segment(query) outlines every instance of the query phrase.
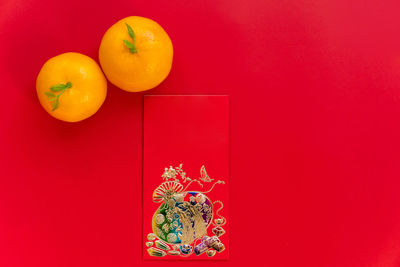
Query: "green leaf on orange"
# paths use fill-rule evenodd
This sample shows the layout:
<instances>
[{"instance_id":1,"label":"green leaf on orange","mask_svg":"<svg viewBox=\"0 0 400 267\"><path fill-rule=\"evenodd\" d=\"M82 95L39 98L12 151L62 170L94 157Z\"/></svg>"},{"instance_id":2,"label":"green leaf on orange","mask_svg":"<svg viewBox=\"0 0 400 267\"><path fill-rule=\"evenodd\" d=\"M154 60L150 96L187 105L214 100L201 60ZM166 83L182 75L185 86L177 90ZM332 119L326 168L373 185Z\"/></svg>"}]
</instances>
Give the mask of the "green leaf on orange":
<instances>
[{"instance_id":1,"label":"green leaf on orange","mask_svg":"<svg viewBox=\"0 0 400 267\"><path fill-rule=\"evenodd\" d=\"M49 92L44 92L45 95L49 97L55 97L57 96L53 93Z\"/></svg>"},{"instance_id":2,"label":"green leaf on orange","mask_svg":"<svg viewBox=\"0 0 400 267\"><path fill-rule=\"evenodd\" d=\"M63 90L67 88L68 87L64 84L58 84L56 85L55 85L51 87L50 86L51 91L56 92L62 91Z\"/></svg>"},{"instance_id":3,"label":"green leaf on orange","mask_svg":"<svg viewBox=\"0 0 400 267\"><path fill-rule=\"evenodd\" d=\"M128 32L130 36L133 40L134 42L135 38L135 35L133 30L130 26L130 25L126 23L126 24L128 31Z\"/></svg>"},{"instance_id":4,"label":"green leaf on orange","mask_svg":"<svg viewBox=\"0 0 400 267\"><path fill-rule=\"evenodd\" d=\"M55 100L52 104L52 111L56 110L59 106L59 101L57 97L56 102Z\"/></svg>"}]
</instances>

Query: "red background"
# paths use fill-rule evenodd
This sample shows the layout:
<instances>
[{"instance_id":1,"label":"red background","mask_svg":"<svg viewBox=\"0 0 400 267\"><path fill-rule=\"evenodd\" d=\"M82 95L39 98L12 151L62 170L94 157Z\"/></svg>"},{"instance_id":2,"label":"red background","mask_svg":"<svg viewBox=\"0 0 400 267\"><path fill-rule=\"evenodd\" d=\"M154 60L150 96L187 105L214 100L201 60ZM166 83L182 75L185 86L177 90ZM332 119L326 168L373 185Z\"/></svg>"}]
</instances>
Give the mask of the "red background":
<instances>
[{"instance_id":1,"label":"red background","mask_svg":"<svg viewBox=\"0 0 400 267\"><path fill-rule=\"evenodd\" d=\"M211 258L204 253L200 255L194 255L187 257L177 257L181 260L204 259L208 260L221 259L228 259L230 246L229 238L230 234L229 226L231 222L229 215L229 188L231 184L229 177L229 96L144 96L143 137L143 235L142 247L144 259L158 259L149 255L145 243L148 233L152 232L152 219L156 210L160 207L161 203L154 203L152 199L153 191L164 181L161 177L165 167L171 166L175 167L182 163L184 172L192 179L198 179L200 175L200 169L203 164L208 174L214 181L208 183L202 182L203 188L196 183L191 184L186 191L194 191L207 192L217 180L223 180L227 184L217 184L210 193L205 194L213 202L222 201L223 209L218 213L227 219L226 224L222 226L226 233L218 238L226 247L225 251L218 253ZM217 202L214 206L214 219L219 217L215 212L222 206ZM213 236L211 230L215 225L208 227L208 235ZM176 256L166 256L166 258L175 260ZM186 182L183 188L187 186Z\"/></svg>"},{"instance_id":2,"label":"red background","mask_svg":"<svg viewBox=\"0 0 400 267\"><path fill-rule=\"evenodd\" d=\"M175 51L172 72L165 82L148 94L229 94L231 106L231 208L231 244L229 262L207 263L211 266L245 265L284 266L400 266L400 196L399 192L400 110L400 26L398 1L366 0L276 0L244 1L232 0L104 1L0 0L0 112L1 116L0 203L0 266L159 266L157 262L142 262L140 221L141 207L142 135L142 95L124 92L110 85L106 101L98 113L82 123L70 124L52 119L40 106L35 93L35 78L41 66L48 58L67 51L80 52L95 58L102 35L116 20L131 15L147 16L158 21L170 35ZM175 266L175 261L162 266Z\"/></svg>"}]
</instances>

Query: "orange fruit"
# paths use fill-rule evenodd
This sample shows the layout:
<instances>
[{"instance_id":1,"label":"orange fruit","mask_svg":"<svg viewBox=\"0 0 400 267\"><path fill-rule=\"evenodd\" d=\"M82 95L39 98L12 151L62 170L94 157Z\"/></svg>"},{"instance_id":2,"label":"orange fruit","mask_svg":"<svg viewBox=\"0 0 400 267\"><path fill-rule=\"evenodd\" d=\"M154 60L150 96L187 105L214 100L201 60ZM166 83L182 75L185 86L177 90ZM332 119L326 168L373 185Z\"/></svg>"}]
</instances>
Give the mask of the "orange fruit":
<instances>
[{"instance_id":1,"label":"orange fruit","mask_svg":"<svg viewBox=\"0 0 400 267\"><path fill-rule=\"evenodd\" d=\"M39 100L44 109L52 116L60 120L71 122L75 122L80 121L89 117L96 113L103 103L105 99L107 91L107 82L98 64L91 58L82 54L69 52L56 56L48 60L43 66L40 71L36 81L36 89Z\"/></svg>"},{"instance_id":2,"label":"orange fruit","mask_svg":"<svg viewBox=\"0 0 400 267\"><path fill-rule=\"evenodd\" d=\"M161 83L168 75L171 69L173 56L173 48L172 43L168 35L159 24L152 20L147 18L136 16L132 16L123 19L114 24L107 30L102 39L99 50L99 58L100 64L106 76L111 83L124 90L132 92L137 92L152 89Z\"/></svg>"}]
</instances>

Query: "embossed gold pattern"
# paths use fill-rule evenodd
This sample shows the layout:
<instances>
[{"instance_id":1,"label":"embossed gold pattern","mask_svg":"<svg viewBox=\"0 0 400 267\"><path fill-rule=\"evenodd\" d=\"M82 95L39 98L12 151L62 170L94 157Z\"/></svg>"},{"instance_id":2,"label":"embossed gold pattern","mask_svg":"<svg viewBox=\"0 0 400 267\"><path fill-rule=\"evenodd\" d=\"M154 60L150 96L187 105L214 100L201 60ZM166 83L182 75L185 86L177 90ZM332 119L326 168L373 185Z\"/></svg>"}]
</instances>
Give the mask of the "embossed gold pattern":
<instances>
[{"instance_id":1,"label":"embossed gold pattern","mask_svg":"<svg viewBox=\"0 0 400 267\"><path fill-rule=\"evenodd\" d=\"M193 254L196 246L195 254L200 255L204 250L209 257L214 256L216 252L222 252L225 248L224 244L220 242L217 236L221 236L226 231L221 227L226 224L226 219L219 213L223 208L223 203L219 200L212 202L207 196L214 188L218 184L226 184L221 180L214 181L208 174L204 165L200 168L200 177L197 179L190 178L183 169L183 163L176 167L165 168L161 176L164 181L153 191L153 202L161 204L153 216L153 233L148 234L148 240L153 240L156 247L152 247L153 242L146 242L146 246L151 247L147 250L150 256L163 257L166 255L187 257ZM194 182L202 187L213 182L211 187L206 191L190 191L189 188ZM216 234L212 238L208 237L208 228L211 224L215 227L209 232ZM214 204L219 204L218 210L214 213ZM211 219L215 216L215 220Z\"/></svg>"}]
</instances>

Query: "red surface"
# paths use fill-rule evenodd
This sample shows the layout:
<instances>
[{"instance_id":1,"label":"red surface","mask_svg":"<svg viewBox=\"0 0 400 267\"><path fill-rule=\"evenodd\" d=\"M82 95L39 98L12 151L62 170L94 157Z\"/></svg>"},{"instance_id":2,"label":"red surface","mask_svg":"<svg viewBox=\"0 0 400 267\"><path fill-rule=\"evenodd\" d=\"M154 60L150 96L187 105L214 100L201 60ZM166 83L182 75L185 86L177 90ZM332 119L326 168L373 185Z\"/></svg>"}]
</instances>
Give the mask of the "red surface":
<instances>
[{"instance_id":1,"label":"red surface","mask_svg":"<svg viewBox=\"0 0 400 267\"><path fill-rule=\"evenodd\" d=\"M34 84L39 69L48 58L67 51L81 52L97 59L97 51L103 32L117 20L128 15L141 15L157 20L170 35L175 48L173 70L164 83L146 94L229 94L231 107L231 240L230 261L208 265L228 266L238 264L249 266L368 266L400 266L400 196L399 192L400 156L400 26L398 1L344 0L329 1L297 0L241 1L235 0L103 1L65 1L1 0L0 5L0 82L2 93L0 99L1 128L0 191L0 267L19 266L159 266L154 262L142 262L141 249L142 95L123 92L110 85L106 102L95 116L81 123L67 124L49 117L37 102ZM162 266L174 266L176 262L168 262ZM203 262L195 262L193 266L203 266Z\"/></svg>"},{"instance_id":2,"label":"red surface","mask_svg":"<svg viewBox=\"0 0 400 267\"><path fill-rule=\"evenodd\" d=\"M213 183L222 179L227 184L217 184L210 193L205 194L213 202L222 200L223 208L219 214L227 219L227 224L223 226L227 233L220 237L221 242L226 245L226 250L216 254L213 258L208 257L205 252L201 255L194 255L187 257L177 257L181 260L204 259L208 260L221 259L228 259L230 247L229 241L230 231L229 226L231 222L229 215L229 188L230 184L229 165L229 97L225 96L145 96L144 100L143 161L143 241L142 245L144 259L156 259L148 255L144 242L147 241L147 234L152 232L152 218L161 203L154 203L152 199L153 191L164 181L161 177L165 167L171 166L175 167L182 163L183 169L191 179L196 179L200 178L200 169L203 164L208 174L215 181L208 183L203 182L203 188L196 183L192 183L186 191L198 191L205 192L211 189ZM208 236L212 236L212 224L208 229ZM161 260L167 259L176 258L176 256L167 256ZM218 202L214 207L215 211L221 206ZM216 211L213 217L217 218Z\"/></svg>"}]
</instances>

